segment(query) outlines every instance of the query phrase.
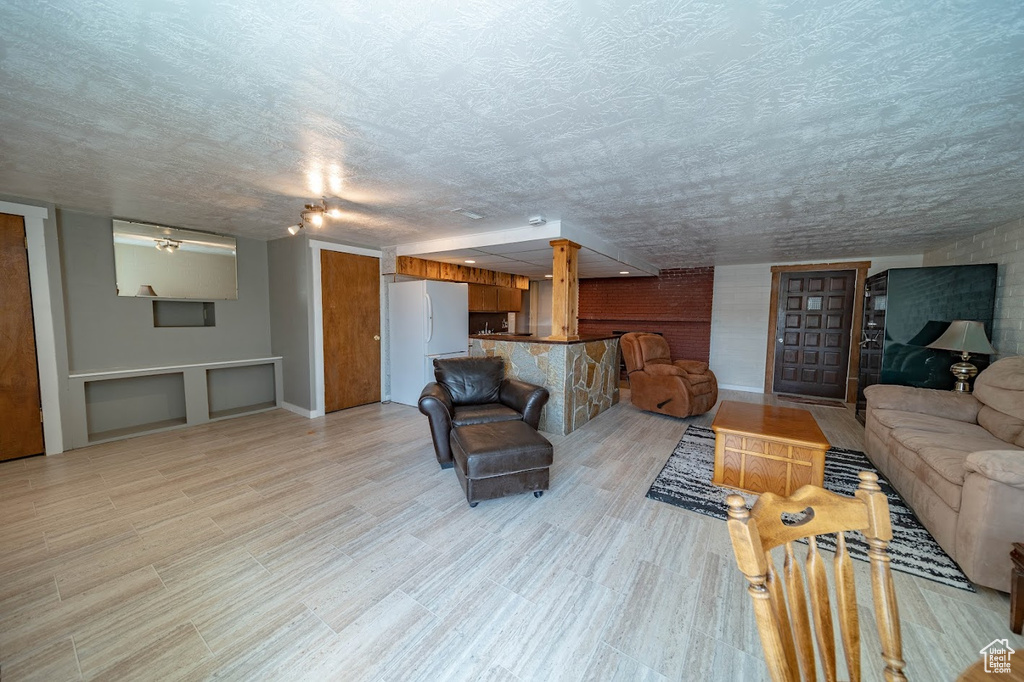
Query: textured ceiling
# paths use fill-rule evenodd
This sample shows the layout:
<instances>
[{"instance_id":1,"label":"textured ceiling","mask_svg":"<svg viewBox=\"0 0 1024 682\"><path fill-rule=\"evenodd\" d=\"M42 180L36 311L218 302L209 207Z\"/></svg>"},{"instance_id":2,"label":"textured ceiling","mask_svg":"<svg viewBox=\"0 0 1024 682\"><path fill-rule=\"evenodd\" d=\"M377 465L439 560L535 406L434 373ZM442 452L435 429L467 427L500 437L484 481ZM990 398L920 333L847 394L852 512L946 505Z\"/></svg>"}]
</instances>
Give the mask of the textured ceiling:
<instances>
[{"instance_id":1,"label":"textured ceiling","mask_svg":"<svg viewBox=\"0 0 1024 682\"><path fill-rule=\"evenodd\" d=\"M0 193L55 202L60 206L138 220L267 238L283 237L305 201L326 193L347 199L345 217L326 226L326 237L374 247L522 225L539 212L635 251L660 267L913 252L1024 215L1024 4L1018 0L894 0L675 2L488 0L469 1L195 0L5 0L0 5ZM459 206L486 216L477 222L450 212Z\"/></svg>"}]
</instances>

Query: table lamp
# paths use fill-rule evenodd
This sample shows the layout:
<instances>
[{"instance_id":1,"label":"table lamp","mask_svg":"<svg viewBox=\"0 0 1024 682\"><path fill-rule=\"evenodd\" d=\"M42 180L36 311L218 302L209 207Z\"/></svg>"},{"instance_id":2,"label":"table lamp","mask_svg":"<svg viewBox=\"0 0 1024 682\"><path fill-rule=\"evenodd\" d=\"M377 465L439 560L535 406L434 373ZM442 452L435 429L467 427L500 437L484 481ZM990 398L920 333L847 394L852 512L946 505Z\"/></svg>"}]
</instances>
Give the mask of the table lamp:
<instances>
[{"instance_id":1,"label":"table lamp","mask_svg":"<svg viewBox=\"0 0 1024 682\"><path fill-rule=\"evenodd\" d=\"M990 355L996 352L989 342L982 321L954 320L941 336L926 347L953 351L961 353L961 361L951 365L950 370L957 379L953 391L971 393L969 380L978 373L977 367L969 362L971 353Z\"/></svg>"}]
</instances>

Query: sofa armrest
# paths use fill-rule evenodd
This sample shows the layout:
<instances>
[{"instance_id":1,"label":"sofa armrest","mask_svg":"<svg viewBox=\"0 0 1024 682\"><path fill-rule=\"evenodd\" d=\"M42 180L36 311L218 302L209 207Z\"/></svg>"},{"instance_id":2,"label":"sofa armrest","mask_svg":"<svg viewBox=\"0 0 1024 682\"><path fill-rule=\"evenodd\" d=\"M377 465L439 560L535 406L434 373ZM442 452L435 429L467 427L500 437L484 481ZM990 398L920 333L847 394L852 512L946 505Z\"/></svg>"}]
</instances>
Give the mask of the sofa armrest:
<instances>
[{"instance_id":1,"label":"sofa armrest","mask_svg":"<svg viewBox=\"0 0 1024 682\"><path fill-rule=\"evenodd\" d=\"M453 405L452 400L447 390L437 382L431 382L425 386L418 401L418 407L420 412L428 417L436 457L442 468L449 468L454 465L449 438L452 426Z\"/></svg>"},{"instance_id":2,"label":"sofa armrest","mask_svg":"<svg viewBox=\"0 0 1024 682\"><path fill-rule=\"evenodd\" d=\"M500 387L499 394L499 401L523 415L523 420L534 429L538 428L539 421L542 408L549 398L549 393L546 388L515 379L504 379Z\"/></svg>"},{"instance_id":3,"label":"sofa armrest","mask_svg":"<svg viewBox=\"0 0 1024 682\"><path fill-rule=\"evenodd\" d=\"M981 403L971 395L951 391L882 384L875 384L865 388L864 392L869 409L891 409L919 413L969 423L977 423L977 418Z\"/></svg>"},{"instance_id":4,"label":"sofa armrest","mask_svg":"<svg viewBox=\"0 0 1024 682\"><path fill-rule=\"evenodd\" d=\"M1017 450L991 450L972 452L965 461L965 476L961 496L961 503L956 522L956 545L952 556L973 582L1005 592L1009 591L1012 565L1010 554L1013 543L1021 541L1022 533L1021 520L1024 516L1024 452Z\"/></svg>"},{"instance_id":5,"label":"sofa armrest","mask_svg":"<svg viewBox=\"0 0 1024 682\"><path fill-rule=\"evenodd\" d=\"M1024 490L1024 450L987 450L974 452L968 455L964 465L966 471L981 474L987 478L1004 484L1011 487Z\"/></svg>"},{"instance_id":6,"label":"sofa armrest","mask_svg":"<svg viewBox=\"0 0 1024 682\"><path fill-rule=\"evenodd\" d=\"M684 369L675 364L653 364L647 363L642 371L652 376L673 376L686 377L689 373Z\"/></svg>"},{"instance_id":7,"label":"sofa armrest","mask_svg":"<svg viewBox=\"0 0 1024 682\"><path fill-rule=\"evenodd\" d=\"M674 360L673 365L682 369L687 373L700 375L706 373L709 368L708 362L689 360Z\"/></svg>"}]
</instances>

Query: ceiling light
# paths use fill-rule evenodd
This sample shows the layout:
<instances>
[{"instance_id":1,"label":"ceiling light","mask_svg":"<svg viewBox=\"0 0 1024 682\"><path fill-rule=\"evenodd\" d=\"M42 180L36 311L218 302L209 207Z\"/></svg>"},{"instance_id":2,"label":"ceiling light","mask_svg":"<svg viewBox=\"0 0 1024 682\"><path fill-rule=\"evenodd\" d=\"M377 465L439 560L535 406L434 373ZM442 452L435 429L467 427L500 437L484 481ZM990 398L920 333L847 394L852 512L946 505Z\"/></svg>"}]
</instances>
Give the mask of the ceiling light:
<instances>
[{"instance_id":1,"label":"ceiling light","mask_svg":"<svg viewBox=\"0 0 1024 682\"><path fill-rule=\"evenodd\" d=\"M475 264L476 262L477 261L470 259L463 261L468 264Z\"/></svg>"},{"instance_id":2,"label":"ceiling light","mask_svg":"<svg viewBox=\"0 0 1024 682\"><path fill-rule=\"evenodd\" d=\"M543 276L546 278L553 278L553 275L551 274L547 274Z\"/></svg>"},{"instance_id":3,"label":"ceiling light","mask_svg":"<svg viewBox=\"0 0 1024 682\"><path fill-rule=\"evenodd\" d=\"M329 201L325 196L317 203L305 204L301 214L301 222L297 225L292 226L288 228L288 232L294 236L306 226L311 225L317 228L321 228L325 221L325 216L334 219L341 219L344 215L342 208L345 204L344 200L334 199ZM341 201L341 206L337 203Z\"/></svg>"},{"instance_id":4,"label":"ceiling light","mask_svg":"<svg viewBox=\"0 0 1024 682\"><path fill-rule=\"evenodd\" d=\"M324 198L321 203L324 215L333 219L340 219L343 215L341 204L344 203L337 199L330 199Z\"/></svg>"},{"instance_id":5,"label":"ceiling light","mask_svg":"<svg viewBox=\"0 0 1024 682\"><path fill-rule=\"evenodd\" d=\"M155 246L157 250L171 254L180 247L181 243L180 241L169 239L163 239L161 240L157 240Z\"/></svg>"},{"instance_id":6,"label":"ceiling light","mask_svg":"<svg viewBox=\"0 0 1024 682\"><path fill-rule=\"evenodd\" d=\"M326 211L326 207L322 199L320 204L306 204L301 214L301 219L303 223L312 225L318 228L322 227L324 220L324 215Z\"/></svg>"},{"instance_id":7,"label":"ceiling light","mask_svg":"<svg viewBox=\"0 0 1024 682\"><path fill-rule=\"evenodd\" d=\"M622 275L626 275L630 274L629 271L620 271L619 274Z\"/></svg>"}]
</instances>

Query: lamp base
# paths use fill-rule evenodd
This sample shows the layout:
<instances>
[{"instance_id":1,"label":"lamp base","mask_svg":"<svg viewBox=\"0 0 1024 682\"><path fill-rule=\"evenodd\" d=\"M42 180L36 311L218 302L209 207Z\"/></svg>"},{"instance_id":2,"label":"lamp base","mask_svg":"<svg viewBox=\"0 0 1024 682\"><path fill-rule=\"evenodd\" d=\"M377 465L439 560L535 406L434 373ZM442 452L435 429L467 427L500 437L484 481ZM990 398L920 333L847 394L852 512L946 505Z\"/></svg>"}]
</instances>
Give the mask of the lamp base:
<instances>
[{"instance_id":1,"label":"lamp base","mask_svg":"<svg viewBox=\"0 0 1024 682\"><path fill-rule=\"evenodd\" d=\"M978 374L978 369L971 363L965 361L953 364L949 369L956 378L956 382L953 391L964 393L971 393L970 379Z\"/></svg>"}]
</instances>

